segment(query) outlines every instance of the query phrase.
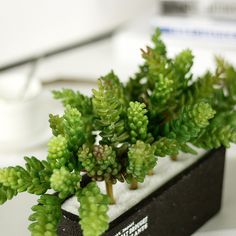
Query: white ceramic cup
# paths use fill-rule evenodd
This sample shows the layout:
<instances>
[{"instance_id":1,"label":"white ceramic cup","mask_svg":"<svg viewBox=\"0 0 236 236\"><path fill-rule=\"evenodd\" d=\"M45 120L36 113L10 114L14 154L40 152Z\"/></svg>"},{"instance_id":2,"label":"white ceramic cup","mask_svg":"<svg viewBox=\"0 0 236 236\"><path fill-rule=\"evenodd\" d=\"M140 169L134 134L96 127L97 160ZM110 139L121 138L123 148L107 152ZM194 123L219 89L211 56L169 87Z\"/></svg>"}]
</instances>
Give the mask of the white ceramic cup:
<instances>
[{"instance_id":1,"label":"white ceramic cup","mask_svg":"<svg viewBox=\"0 0 236 236\"><path fill-rule=\"evenodd\" d=\"M47 124L47 120L45 120L45 109L44 100L42 94L42 90L40 81L36 79L32 80L27 88L27 91L24 91L26 75L17 73L19 74L11 74L0 77L0 150L16 150L21 149L32 146L32 143L38 143L34 141L36 141L41 134L45 131Z\"/></svg>"}]
</instances>

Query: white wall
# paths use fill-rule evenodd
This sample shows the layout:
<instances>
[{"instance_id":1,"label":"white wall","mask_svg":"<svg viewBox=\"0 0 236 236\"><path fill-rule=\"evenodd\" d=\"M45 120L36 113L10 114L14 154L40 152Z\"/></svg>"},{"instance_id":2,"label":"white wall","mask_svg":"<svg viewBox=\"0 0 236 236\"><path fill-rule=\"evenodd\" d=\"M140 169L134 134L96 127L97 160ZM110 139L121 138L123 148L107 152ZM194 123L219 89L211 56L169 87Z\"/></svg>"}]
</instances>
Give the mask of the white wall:
<instances>
[{"instance_id":1,"label":"white wall","mask_svg":"<svg viewBox=\"0 0 236 236\"><path fill-rule=\"evenodd\" d=\"M34 0L0 0L0 65L51 49L67 43L76 41L109 29L128 19L144 14L150 11L155 11L155 0L67 0L42 0L38 1Z\"/></svg>"}]
</instances>

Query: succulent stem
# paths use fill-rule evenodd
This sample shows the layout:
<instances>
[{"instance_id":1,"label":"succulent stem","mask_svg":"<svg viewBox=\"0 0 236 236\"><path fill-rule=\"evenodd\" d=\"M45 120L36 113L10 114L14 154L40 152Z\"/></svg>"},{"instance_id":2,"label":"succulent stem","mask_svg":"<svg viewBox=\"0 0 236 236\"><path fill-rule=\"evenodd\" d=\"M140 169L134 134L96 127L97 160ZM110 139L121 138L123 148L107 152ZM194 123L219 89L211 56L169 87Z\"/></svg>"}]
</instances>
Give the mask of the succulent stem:
<instances>
[{"instance_id":1,"label":"succulent stem","mask_svg":"<svg viewBox=\"0 0 236 236\"><path fill-rule=\"evenodd\" d=\"M173 155L171 156L170 157L172 161L177 161L178 158L177 155Z\"/></svg>"},{"instance_id":2,"label":"succulent stem","mask_svg":"<svg viewBox=\"0 0 236 236\"><path fill-rule=\"evenodd\" d=\"M110 204L112 205L116 203L113 193L113 187L111 182L107 181L105 181L107 195L109 196L110 200Z\"/></svg>"},{"instance_id":3,"label":"succulent stem","mask_svg":"<svg viewBox=\"0 0 236 236\"><path fill-rule=\"evenodd\" d=\"M150 176L154 175L154 170L152 169L148 171L148 175Z\"/></svg>"},{"instance_id":4,"label":"succulent stem","mask_svg":"<svg viewBox=\"0 0 236 236\"><path fill-rule=\"evenodd\" d=\"M134 190L138 189L138 182L134 179L133 179L130 185L130 190Z\"/></svg>"}]
</instances>

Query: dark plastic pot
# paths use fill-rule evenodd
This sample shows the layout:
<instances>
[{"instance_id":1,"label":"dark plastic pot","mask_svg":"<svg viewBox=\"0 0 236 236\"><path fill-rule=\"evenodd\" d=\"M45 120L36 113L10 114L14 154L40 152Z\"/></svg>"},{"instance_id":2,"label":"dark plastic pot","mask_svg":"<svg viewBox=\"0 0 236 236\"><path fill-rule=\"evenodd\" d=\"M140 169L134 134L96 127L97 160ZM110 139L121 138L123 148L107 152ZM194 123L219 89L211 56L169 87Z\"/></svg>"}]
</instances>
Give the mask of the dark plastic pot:
<instances>
[{"instance_id":1,"label":"dark plastic pot","mask_svg":"<svg viewBox=\"0 0 236 236\"><path fill-rule=\"evenodd\" d=\"M108 236L135 236L139 235L152 236L189 236L220 210L221 205L225 155L225 149L221 148L209 152L190 167L186 169L150 195L116 219L110 223L109 230L103 235ZM57 232L61 236L80 236L82 235L77 216L63 210L63 217Z\"/></svg>"}]
</instances>

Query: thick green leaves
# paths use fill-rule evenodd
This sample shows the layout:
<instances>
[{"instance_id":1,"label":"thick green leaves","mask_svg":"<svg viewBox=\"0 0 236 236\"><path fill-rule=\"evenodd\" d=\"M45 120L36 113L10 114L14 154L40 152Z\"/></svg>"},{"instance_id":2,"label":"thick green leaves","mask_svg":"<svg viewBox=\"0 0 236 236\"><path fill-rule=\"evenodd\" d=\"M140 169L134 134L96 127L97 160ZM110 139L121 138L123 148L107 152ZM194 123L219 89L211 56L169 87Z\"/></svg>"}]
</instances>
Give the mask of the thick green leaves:
<instances>
[{"instance_id":1,"label":"thick green leaves","mask_svg":"<svg viewBox=\"0 0 236 236\"><path fill-rule=\"evenodd\" d=\"M93 89L93 96L92 100L94 112L97 118L95 121L95 128L100 131L100 135L102 138L101 143L106 144L111 144L116 145L124 141L128 138L128 134L125 130L125 122L124 118L125 98L124 92L122 86L122 84L117 82L117 78L112 72L98 80L98 90Z\"/></svg>"},{"instance_id":2,"label":"thick green leaves","mask_svg":"<svg viewBox=\"0 0 236 236\"><path fill-rule=\"evenodd\" d=\"M86 236L99 236L103 234L108 228L108 217L107 212L108 210L109 198L105 195L101 193L95 182L90 182L86 187L82 189L82 191L77 194L78 198L78 200L80 203L79 213L81 221L79 222L83 231L83 235Z\"/></svg>"},{"instance_id":3,"label":"thick green leaves","mask_svg":"<svg viewBox=\"0 0 236 236\"><path fill-rule=\"evenodd\" d=\"M128 124L130 129L131 143L136 143L137 139L141 140L145 140L147 137L147 131L148 119L147 114L146 116L147 110L145 109L146 105L144 103L134 102L130 102L128 110Z\"/></svg>"},{"instance_id":4,"label":"thick green leaves","mask_svg":"<svg viewBox=\"0 0 236 236\"><path fill-rule=\"evenodd\" d=\"M68 149L72 151L77 152L79 148L85 141L85 135L84 130L85 132L85 127L82 118L81 113L75 108L73 108L69 106L67 106L63 117L63 123L64 127L65 137L67 139L68 145Z\"/></svg>"},{"instance_id":5,"label":"thick green leaves","mask_svg":"<svg viewBox=\"0 0 236 236\"><path fill-rule=\"evenodd\" d=\"M163 135L171 139L176 139L179 143L184 143L188 142L197 137L201 130L205 128L209 125L209 120L213 118L215 113L215 112L209 104L204 102L199 102L201 103L194 104L192 107L191 105L184 107L180 113L179 112L178 118L175 119L163 125Z\"/></svg>"},{"instance_id":6,"label":"thick green leaves","mask_svg":"<svg viewBox=\"0 0 236 236\"><path fill-rule=\"evenodd\" d=\"M116 156L116 152L110 146L106 145L94 145L91 151L86 145L83 145L83 146L78 153L78 158L84 168L89 176L93 178L94 180L101 181L105 180L105 181L113 183L116 183L117 179L121 181L123 180L123 179L120 172L122 167L118 160Z\"/></svg>"},{"instance_id":7,"label":"thick green leaves","mask_svg":"<svg viewBox=\"0 0 236 236\"><path fill-rule=\"evenodd\" d=\"M62 199L64 199L69 196L74 194L80 187L81 176L79 172L70 172L66 167L62 167L59 169L55 169L50 179L51 184L51 188L57 192L59 192L59 197Z\"/></svg>"},{"instance_id":8,"label":"thick green leaves","mask_svg":"<svg viewBox=\"0 0 236 236\"><path fill-rule=\"evenodd\" d=\"M31 232L32 236L56 236L57 234L57 227L59 222L61 218L61 203L62 201L56 196L45 194L46 195L42 195L38 201L39 204L36 205L32 207L33 212L34 212L29 218L30 221L34 222L28 226L30 227L28 227Z\"/></svg>"},{"instance_id":9,"label":"thick green leaves","mask_svg":"<svg viewBox=\"0 0 236 236\"><path fill-rule=\"evenodd\" d=\"M127 167L128 181L129 182L130 174L133 179L134 179L139 182L143 182L145 177L148 173L148 172L152 170L156 164L157 159L156 158L154 154L154 149L151 145L138 140L135 144L131 146L128 152L128 163Z\"/></svg>"},{"instance_id":10,"label":"thick green leaves","mask_svg":"<svg viewBox=\"0 0 236 236\"><path fill-rule=\"evenodd\" d=\"M155 155L159 156L160 157L171 156L175 156L179 153L180 147L181 149L179 142L178 144L177 140L164 137L163 137L158 140L159 141L154 142L153 147L155 151Z\"/></svg>"},{"instance_id":11,"label":"thick green leaves","mask_svg":"<svg viewBox=\"0 0 236 236\"><path fill-rule=\"evenodd\" d=\"M69 150L68 144L68 140L64 137L60 135L59 135L55 137L54 137L49 141L48 146L48 154L47 159L53 169L57 168L58 169L65 165L69 160L71 154Z\"/></svg>"},{"instance_id":12,"label":"thick green leaves","mask_svg":"<svg viewBox=\"0 0 236 236\"><path fill-rule=\"evenodd\" d=\"M73 108L75 108L80 111L83 115L87 115L91 114L92 108L91 98L82 94L78 91L75 91L71 89L63 89L60 91L53 91L54 98L61 100L64 106L67 107L68 105Z\"/></svg>"},{"instance_id":13,"label":"thick green leaves","mask_svg":"<svg viewBox=\"0 0 236 236\"><path fill-rule=\"evenodd\" d=\"M25 157L26 163L25 168L19 166L13 167L9 167L0 169L0 204L4 203L6 200L10 199L18 193L26 191L30 193L39 195L45 193L50 187L50 183L49 178L51 174L51 170L49 164L45 161L40 161L34 157L28 158L30 157Z\"/></svg>"}]
</instances>

